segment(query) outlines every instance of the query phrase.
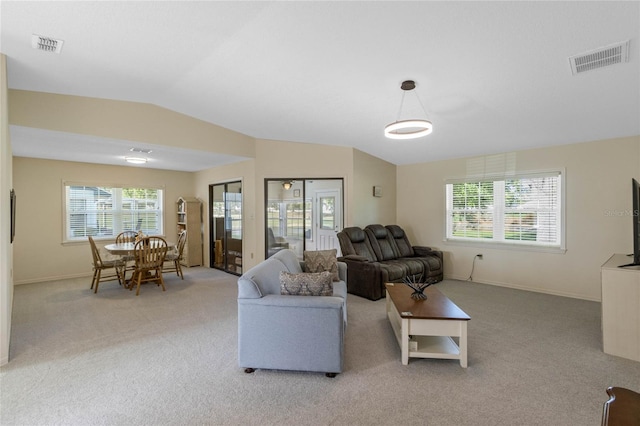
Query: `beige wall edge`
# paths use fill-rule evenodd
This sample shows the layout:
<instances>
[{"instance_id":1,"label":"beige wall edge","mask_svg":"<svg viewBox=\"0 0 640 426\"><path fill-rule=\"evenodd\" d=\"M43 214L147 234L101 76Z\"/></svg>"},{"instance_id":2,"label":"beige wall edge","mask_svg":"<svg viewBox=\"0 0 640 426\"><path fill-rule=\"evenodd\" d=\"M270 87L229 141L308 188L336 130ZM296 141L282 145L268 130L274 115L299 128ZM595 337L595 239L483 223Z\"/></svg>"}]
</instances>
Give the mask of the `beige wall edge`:
<instances>
[{"instance_id":1,"label":"beige wall edge","mask_svg":"<svg viewBox=\"0 0 640 426\"><path fill-rule=\"evenodd\" d=\"M150 104L132 102L11 89L8 94L9 104L9 124L42 129L149 143L254 158L255 154L255 140L251 137L180 113Z\"/></svg>"}]
</instances>

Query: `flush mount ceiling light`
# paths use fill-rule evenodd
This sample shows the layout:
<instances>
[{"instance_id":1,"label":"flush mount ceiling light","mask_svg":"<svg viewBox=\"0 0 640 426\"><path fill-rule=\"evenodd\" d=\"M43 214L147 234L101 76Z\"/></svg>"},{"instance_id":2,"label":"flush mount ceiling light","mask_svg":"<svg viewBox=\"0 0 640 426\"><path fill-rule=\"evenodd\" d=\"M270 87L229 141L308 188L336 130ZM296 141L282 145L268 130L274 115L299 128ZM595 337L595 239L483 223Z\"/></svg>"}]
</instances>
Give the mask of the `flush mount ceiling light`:
<instances>
[{"instance_id":1,"label":"flush mount ceiling light","mask_svg":"<svg viewBox=\"0 0 640 426\"><path fill-rule=\"evenodd\" d=\"M423 119L418 119L400 120L405 97L406 93L413 90L416 86L415 82L411 80L406 80L400 85L403 92L400 108L398 112L398 119L385 127L384 132L386 137L392 139L412 139L425 136L431 133L433 129L433 125L430 121ZM417 100L426 116L426 112L416 93Z\"/></svg>"},{"instance_id":2,"label":"flush mount ceiling light","mask_svg":"<svg viewBox=\"0 0 640 426\"><path fill-rule=\"evenodd\" d=\"M127 163L138 164L144 164L147 162L147 158L139 157L125 157L125 161L129 162Z\"/></svg>"}]
</instances>

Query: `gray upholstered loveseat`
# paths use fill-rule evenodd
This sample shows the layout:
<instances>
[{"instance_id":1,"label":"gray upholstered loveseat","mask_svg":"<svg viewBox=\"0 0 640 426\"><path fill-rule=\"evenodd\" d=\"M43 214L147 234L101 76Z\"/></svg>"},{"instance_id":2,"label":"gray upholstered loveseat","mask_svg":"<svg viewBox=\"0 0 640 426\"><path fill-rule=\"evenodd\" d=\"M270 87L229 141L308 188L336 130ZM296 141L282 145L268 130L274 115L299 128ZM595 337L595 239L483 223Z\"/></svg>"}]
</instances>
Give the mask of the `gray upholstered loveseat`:
<instances>
[{"instance_id":1,"label":"gray upholstered loveseat","mask_svg":"<svg viewBox=\"0 0 640 426\"><path fill-rule=\"evenodd\" d=\"M284 249L245 272L238 280L238 364L248 372L252 372L255 368L268 369L322 372L331 377L343 370L343 343L347 317L346 307L347 293L347 272L345 263L338 262L338 272L340 280L333 282L333 296L303 296L281 295L280 280L280 272L284 271L298 274L303 272L303 265L292 250Z\"/></svg>"},{"instance_id":2,"label":"gray upholstered loveseat","mask_svg":"<svg viewBox=\"0 0 640 426\"><path fill-rule=\"evenodd\" d=\"M423 281L441 281L443 277L443 252L422 246L412 246L402 228L397 225L384 226L377 224L367 226L363 229L356 227L347 227L337 234L342 253L340 260L347 264L348 272L348 292L372 300L378 300L386 295L385 285L388 282L402 282L405 278L412 277L419 278Z\"/></svg>"}]
</instances>

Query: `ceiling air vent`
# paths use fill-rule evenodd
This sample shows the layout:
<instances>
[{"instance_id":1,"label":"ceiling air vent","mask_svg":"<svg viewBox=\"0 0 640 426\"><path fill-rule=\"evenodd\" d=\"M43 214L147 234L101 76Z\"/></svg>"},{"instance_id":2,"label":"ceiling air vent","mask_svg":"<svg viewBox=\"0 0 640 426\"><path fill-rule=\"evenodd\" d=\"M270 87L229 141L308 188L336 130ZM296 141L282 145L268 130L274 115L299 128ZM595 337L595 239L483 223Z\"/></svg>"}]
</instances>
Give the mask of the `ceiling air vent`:
<instances>
[{"instance_id":1,"label":"ceiling air vent","mask_svg":"<svg viewBox=\"0 0 640 426\"><path fill-rule=\"evenodd\" d=\"M130 152L141 153L148 154L152 152L152 150L150 149L137 148L135 147L130 149Z\"/></svg>"},{"instance_id":2,"label":"ceiling air vent","mask_svg":"<svg viewBox=\"0 0 640 426\"><path fill-rule=\"evenodd\" d=\"M38 50L55 53L60 53L64 42L63 40L56 39L49 37L32 34L32 38L31 43L33 48Z\"/></svg>"},{"instance_id":3,"label":"ceiling air vent","mask_svg":"<svg viewBox=\"0 0 640 426\"><path fill-rule=\"evenodd\" d=\"M626 41L611 45L582 54L573 56L569 58L572 74L575 75L588 71L624 62L628 62L630 41Z\"/></svg>"}]
</instances>

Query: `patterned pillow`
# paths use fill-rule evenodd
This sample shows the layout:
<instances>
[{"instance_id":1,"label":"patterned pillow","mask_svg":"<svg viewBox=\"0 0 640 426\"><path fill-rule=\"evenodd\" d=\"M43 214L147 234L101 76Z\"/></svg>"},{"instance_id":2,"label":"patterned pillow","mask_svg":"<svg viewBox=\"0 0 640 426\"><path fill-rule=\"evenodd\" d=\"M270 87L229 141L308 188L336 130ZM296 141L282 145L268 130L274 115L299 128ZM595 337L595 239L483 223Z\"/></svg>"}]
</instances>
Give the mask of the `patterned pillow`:
<instances>
[{"instance_id":1,"label":"patterned pillow","mask_svg":"<svg viewBox=\"0 0 640 426\"><path fill-rule=\"evenodd\" d=\"M282 295L317 296L333 296L333 287L331 279L331 273L327 271L319 273L291 273L284 271L280 271L280 286Z\"/></svg>"},{"instance_id":2,"label":"patterned pillow","mask_svg":"<svg viewBox=\"0 0 640 426\"><path fill-rule=\"evenodd\" d=\"M337 249L330 249L332 250L309 251L304 251L304 272L319 272L328 271L331 273L333 281L340 281L338 272L337 255Z\"/></svg>"}]
</instances>

